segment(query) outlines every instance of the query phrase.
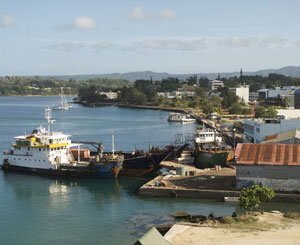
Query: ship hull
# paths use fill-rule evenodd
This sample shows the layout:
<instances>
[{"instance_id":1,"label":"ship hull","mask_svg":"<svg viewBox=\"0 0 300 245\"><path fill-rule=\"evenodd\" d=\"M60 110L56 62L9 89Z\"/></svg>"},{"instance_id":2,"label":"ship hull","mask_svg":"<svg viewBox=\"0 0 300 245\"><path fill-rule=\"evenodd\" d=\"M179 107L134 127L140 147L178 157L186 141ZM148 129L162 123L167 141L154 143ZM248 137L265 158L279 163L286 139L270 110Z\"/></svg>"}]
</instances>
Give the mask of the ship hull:
<instances>
[{"instance_id":1,"label":"ship hull","mask_svg":"<svg viewBox=\"0 0 300 245\"><path fill-rule=\"evenodd\" d=\"M51 169L33 168L14 165L8 163L4 163L1 167L2 171L12 172L16 172L28 174L42 175L47 176L67 177L90 178L116 178L121 170L122 166L119 162L114 162L106 165L82 166L67 166L69 167L64 166L59 169Z\"/></svg>"},{"instance_id":2,"label":"ship hull","mask_svg":"<svg viewBox=\"0 0 300 245\"><path fill-rule=\"evenodd\" d=\"M160 162L166 157L167 153L158 153L160 154L156 154L148 155L146 154L142 156L136 156L138 157L130 156L125 157L122 169L120 173L121 175L126 176L134 176L139 177L146 176L152 172L157 170L159 167Z\"/></svg>"},{"instance_id":3,"label":"ship hull","mask_svg":"<svg viewBox=\"0 0 300 245\"><path fill-rule=\"evenodd\" d=\"M217 165L222 166L226 166L226 164L228 153L227 151L215 152L200 150L195 150L194 155L194 163L197 169L198 168L202 169L207 168L211 168L216 166Z\"/></svg>"},{"instance_id":4,"label":"ship hull","mask_svg":"<svg viewBox=\"0 0 300 245\"><path fill-rule=\"evenodd\" d=\"M172 153L173 153L177 151L178 150L174 147L170 147L170 149L165 150L161 152L153 153L146 153L140 156L135 156L131 154L124 154L124 160L122 170L120 171L120 175L127 176L145 177L156 171L160 168L160 163L167 158L171 157L172 159L173 155Z\"/></svg>"}]
</instances>

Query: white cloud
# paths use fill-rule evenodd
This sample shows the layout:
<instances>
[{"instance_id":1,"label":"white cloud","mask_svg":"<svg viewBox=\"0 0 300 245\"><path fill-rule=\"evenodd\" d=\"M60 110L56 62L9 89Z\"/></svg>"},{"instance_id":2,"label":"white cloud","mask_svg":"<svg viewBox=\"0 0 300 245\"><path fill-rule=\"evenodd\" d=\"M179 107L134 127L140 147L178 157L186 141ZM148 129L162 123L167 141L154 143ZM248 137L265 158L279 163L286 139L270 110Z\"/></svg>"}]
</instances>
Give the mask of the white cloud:
<instances>
[{"instance_id":1,"label":"white cloud","mask_svg":"<svg viewBox=\"0 0 300 245\"><path fill-rule=\"evenodd\" d=\"M235 48L281 48L289 46L293 46L292 42L294 41L285 39L285 38L273 36L254 36L250 37L232 37L215 39L215 41L211 41L214 43L218 46L224 47Z\"/></svg>"},{"instance_id":2,"label":"white cloud","mask_svg":"<svg viewBox=\"0 0 300 245\"><path fill-rule=\"evenodd\" d=\"M271 36L269 37L265 37L260 39L259 42L259 47L266 48L278 48L286 46L284 45L289 45L287 39L281 37Z\"/></svg>"},{"instance_id":3,"label":"white cloud","mask_svg":"<svg viewBox=\"0 0 300 245\"><path fill-rule=\"evenodd\" d=\"M76 43L67 41L64 41L48 46L48 49L60 52L67 53L76 51L85 47L86 46L82 43Z\"/></svg>"},{"instance_id":4,"label":"white cloud","mask_svg":"<svg viewBox=\"0 0 300 245\"><path fill-rule=\"evenodd\" d=\"M0 28L10 28L15 26L16 22L15 23L15 18L13 16L9 15L4 15L0 17Z\"/></svg>"},{"instance_id":5,"label":"white cloud","mask_svg":"<svg viewBox=\"0 0 300 245\"><path fill-rule=\"evenodd\" d=\"M215 44L218 46L223 46L233 48L240 48L251 47L257 45L258 41L259 41L257 37L246 37L248 38L240 37L230 37L226 38L220 38L215 40Z\"/></svg>"},{"instance_id":6,"label":"white cloud","mask_svg":"<svg viewBox=\"0 0 300 245\"><path fill-rule=\"evenodd\" d=\"M166 19L170 19L175 18L176 15L174 11L170 9L166 9L160 12L149 12L145 11L143 7L137 6L133 8L130 13L130 18L134 20L141 21L147 20L152 19L150 20Z\"/></svg>"},{"instance_id":7,"label":"white cloud","mask_svg":"<svg viewBox=\"0 0 300 245\"><path fill-rule=\"evenodd\" d=\"M300 48L300 40L290 39L286 39L281 37L271 36L252 36L250 37L194 37L186 38L182 37L162 38L152 38L136 40L120 41L84 41L86 42L78 41L57 41L53 44L48 46L48 49L60 52L74 52L83 49L88 49L96 51L100 51L112 49L134 52L145 53L149 53L154 50L185 51L197 51L209 48L233 48L231 49L239 48L248 49L252 48L259 49L293 48Z\"/></svg>"},{"instance_id":8,"label":"white cloud","mask_svg":"<svg viewBox=\"0 0 300 245\"><path fill-rule=\"evenodd\" d=\"M193 39L183 39L174 38L170 39L148 39L136 42L136 46L139 48L150 49L164 49L183 50L187 50L185 51L193 50L197 50L202 49L207 47L207 41L205 38Z\"/></svg>"},{"instance_id":9,"label":"white cloud","mask_svg":"<svg viewBox=\"0 0 300 245\"><path fill-rule=\"evenodd\" d=\"M130 16L132 19L139 20L144 20L150 17L148 16L150 15L146 14L146 13L142 7L136 6L138 7L133 8L130 14Z\"/></svg>"},{"instance_id":10,"label":"white cloud","mask_svg":"<svg viewBox=\"0 0 300 245\"><path fill-rule=\"evenodd\" d=\"M171 19L175 17L176 15L174 11L170 9L166 9L162 11L160 15L162 18L167 19Z\"/></svg>"},{"instance_id":11,"label":"white cloud","mask_svg":"<svg viewBox=\"0 0 300 245\"><path fill-rule=\"evenodd\" d=\"M111 48L112 46L113 48L113 44L109 42L101 41L102 42L98 42L91 45L91 47L97 51L100 51Z\"/></svg>"},{"instance_id":12,"label":"white cloud","mask_svg":"<svg viewBox=\"0 0 300 245\"><path fill-rule=\"evenodd\" d=\"M56 41L56 42L52 44L47 46L46 48L49 50L55 51L63 53L68 53L75 52L82 49L92 49L96 51L100 51L111 48L115 45L114 44L110 42L104 41L94 42L68 41Z\"/></svg>"},{"instance_id":13,"label":"white cloud","mask_svg":"<svg viewBox=\"0 0 300 245\"><path fill-rule=\"evenodd\" d=\"M81 16L76 18L73 24L75 28L82 29L83 29L87 30L96 28L96 22L93 18L85 16Z\"/></svg>"}]
</instances>

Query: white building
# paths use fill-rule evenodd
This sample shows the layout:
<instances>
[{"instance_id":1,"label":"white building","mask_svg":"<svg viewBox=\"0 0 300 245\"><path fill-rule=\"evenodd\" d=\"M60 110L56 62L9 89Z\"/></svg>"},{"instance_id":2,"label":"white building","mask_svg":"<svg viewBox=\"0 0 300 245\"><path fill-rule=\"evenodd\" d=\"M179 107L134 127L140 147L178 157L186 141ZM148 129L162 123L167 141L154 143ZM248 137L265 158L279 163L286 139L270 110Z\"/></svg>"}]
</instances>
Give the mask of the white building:
<instances>
[{"instance_id":1,"label":"white building","mask_svg":"<svg viewBox=\"0 0 300 245\"><path fill-rule=\"evenodd\" d=\"M224 85L223 81L217 80L211 80L213 81L209 81L209 89L212 91L218 89L220 87L224 87Z\"/></svg>"},{"instance_id":2,"label":"white building","mask_svg":"<svg viewBox=\"0 0 300 245\"><path fill-rule=\"evenodd\" d=\"M277 109L277 113L278 117L285 119L300 119L300 109Z\"/></svg>"},{"instance_id":3,"label":"white building","mask_svg":"<svg viewBox=\"0 0 300 245\"><path fill-rule=\"evenodd\" d=\"M237 96L247 104L248 104L249 100L249 85L240 85L240 86L235 88L235 92L236 96Z\"/></svg>"},{"instance_id":4,"label":"white building","mask_svg":"<svg viewBox=\"0 0 300 245\"><path fill-rule=\"evenodd\" d=\"M250 120L245 120L244 123L244 136L243 134L244 141L248 142L259 143L265 140L267 136L274 135L274 134L292 130L299 128L300 128L300 119L254 119Z\"/></svg>"},{"instance_id":5,"label":"white building","mask_svg":"<svg viewBox=\"0 0 300 245\"><path fill-rule=\"evenodd\" d=\"M117 99L118 97L118 93L116 92L109 91L111 92L99 92L100 95L107 95L105 96L109 99Z\"/></svg>"},{"instance_id":6,"label":"white building","mask_svg":"<svg viewBox=\"0 0 300 245\"><path fill-rule=\"evenodd\" d=\"M170 99L176 98L181 99L185 97L192 98L195 96L195 92L191 91L175 91L171 92L158 92L157 95L165 98Z\"/></svg>"}]
</instances>

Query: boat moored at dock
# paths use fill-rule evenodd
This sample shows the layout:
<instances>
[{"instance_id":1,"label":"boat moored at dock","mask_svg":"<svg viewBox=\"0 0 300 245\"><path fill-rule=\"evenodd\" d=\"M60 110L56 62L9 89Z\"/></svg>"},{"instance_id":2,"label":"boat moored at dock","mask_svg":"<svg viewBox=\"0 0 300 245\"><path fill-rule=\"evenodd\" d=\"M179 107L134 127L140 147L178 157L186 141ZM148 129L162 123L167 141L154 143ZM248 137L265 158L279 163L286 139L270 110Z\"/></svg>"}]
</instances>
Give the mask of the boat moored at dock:
<instances>
[{"instance_id":1,"label":"boat moored at dock","mask_svg":"<svg viewBox=\"0 0 300 245\"><path fill-rule=\"evenodd\" d=\"M184 124L191 124L196 123L197 120L190 115L191 114L179 113L171 112L168 117L168 122L178 122Z\"/></svg>"},{"instance_id":2,"label":"boat moored at dock","mask_svg":"<svg viewBox=\"0 0 300 245\"><path fill-rule=\"evenodd\" d=\"M32 131L32 133L28 135L16 136L12 148L13 149L3 152L4 158L1 168L6 171L13 171L31 173L46 175L62 176L85 177L116 177L122 168L124 157L118 154L107 154L89 155L89 149L82 149L80 143L72 143L70 139L71 136L60 132L50 131L50 125L53 121L51 118L51 109L45 109L45 117L48 122L48 129L40 127Z\"/></svg>"},{"instance_id":3,"label":"boat moored at dock","mask_svg":"<svg viewBox=\"0 0 300 245\"><path fill-rule=\"evenodd\" d=\"M232 149L225 145L221 136L220 133L215 130L208 128L202 128L196 130L194 141L195 146L194 155L194 163L197 168L208 168L216 166L216 165L225 166L228 158L232 155Z\"/></svg>"}]
</instances>

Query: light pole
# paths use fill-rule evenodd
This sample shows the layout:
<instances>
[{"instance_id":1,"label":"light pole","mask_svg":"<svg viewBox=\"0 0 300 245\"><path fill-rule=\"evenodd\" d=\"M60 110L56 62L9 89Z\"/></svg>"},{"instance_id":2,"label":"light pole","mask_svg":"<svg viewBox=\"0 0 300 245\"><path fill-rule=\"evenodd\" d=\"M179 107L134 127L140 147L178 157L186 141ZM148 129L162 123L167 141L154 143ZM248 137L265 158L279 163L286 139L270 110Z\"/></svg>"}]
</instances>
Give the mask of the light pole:
<instances>
[{"instance_id":1,"label":"light pole","mask_svg":"<svg viewBox=\"0 0 300 245\"><path fill-rule=\"evenodd\" d=\"M235 138L235 134L236 128L234 128L232 129L233 133L233 149L235 150L236 141Z\"/></svg>"}]
</instances>

